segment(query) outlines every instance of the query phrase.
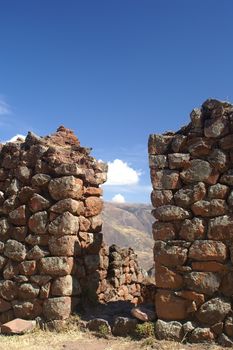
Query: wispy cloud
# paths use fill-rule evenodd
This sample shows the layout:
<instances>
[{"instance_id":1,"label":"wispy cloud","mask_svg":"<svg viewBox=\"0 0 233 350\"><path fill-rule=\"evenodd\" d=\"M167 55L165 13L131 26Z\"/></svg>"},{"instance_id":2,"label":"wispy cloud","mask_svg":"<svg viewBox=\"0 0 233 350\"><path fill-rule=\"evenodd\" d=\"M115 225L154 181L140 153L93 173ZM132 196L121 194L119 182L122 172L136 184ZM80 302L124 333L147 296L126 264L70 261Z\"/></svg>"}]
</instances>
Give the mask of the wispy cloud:
<instances>
[{"instance_id":1,"label":"wispy cloud","mask_svg":"<svg viewBox=\"0 0 233 350\"><path fill-rule=\"evenodd\" d=\"M7 102L6 101L4 97L0 95L0 116L5 116L11 114L11 108Z\"/></svg>"},{"instance_id":2,"label":"wispy cloud","mask_svg":"<svg viewBox=\"0 0 233 350\"><path fill-rule=\"evenodd\" d=\"M144 193L150 194L152 190L152 186L150 185L146 185L136 184L138 185L113 186L109 186L103 185L104 191L110 193L117 193L117 192L133 194L146 194Z\"/></svg>"}]
</instances>

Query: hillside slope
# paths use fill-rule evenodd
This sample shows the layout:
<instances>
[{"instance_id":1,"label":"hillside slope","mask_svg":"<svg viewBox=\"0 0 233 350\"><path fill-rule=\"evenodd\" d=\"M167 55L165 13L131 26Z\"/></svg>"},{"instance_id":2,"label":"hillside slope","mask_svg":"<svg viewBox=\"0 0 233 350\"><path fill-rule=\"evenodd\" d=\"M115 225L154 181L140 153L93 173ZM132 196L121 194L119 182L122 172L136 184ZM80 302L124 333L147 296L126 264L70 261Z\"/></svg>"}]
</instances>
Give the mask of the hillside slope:
<instances>
[{"instance_id":1,"label":"hillside slope","mask_svg":"<svg viewBox=\"0 0 233 350\"><path fill-rule=\"evenodd\" d=\"M152 207L150 205L140 204L122 204L107 202L104 203L103 219L104 222L103 227L104 239L107 244L116 244L122 247L132 247L138 255L138 260L143 268L148 269L153 265L153 240L151 232L151 227L154 220L151 214Z\"/></svg>"}]
</instances>

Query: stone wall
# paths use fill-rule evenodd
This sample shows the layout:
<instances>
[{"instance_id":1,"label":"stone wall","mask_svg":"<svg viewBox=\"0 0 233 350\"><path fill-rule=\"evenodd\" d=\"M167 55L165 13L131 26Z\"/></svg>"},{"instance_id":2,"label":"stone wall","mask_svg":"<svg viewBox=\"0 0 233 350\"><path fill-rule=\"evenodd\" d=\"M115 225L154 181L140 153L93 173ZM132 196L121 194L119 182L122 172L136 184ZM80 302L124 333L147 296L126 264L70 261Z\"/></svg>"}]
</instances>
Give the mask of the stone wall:
<instances>
[{"instance_id":1,"label":"stone wall","mask_svg":"<svg viewBox=\"0 0 233 350\"><path fill-rule=\"evenodd\" d=\"M147 286L141 287L143 275L137 263L136 256L132 249L125 249L114 246L108 247L103 243L101 212L103 208L102 189L98 186L106 182L107 168L106 164L96 161L90 154L90 149L81 147L79 141L70 129L60 127L54 135L39 137L29 132L26 139L0 145L0 324L15 318L32 319L39 317L45 320L57 320L67 318L80 302L102 302L126 300L136 303L143 301Z\"/></svg>"},{"instance_id":2,"label":"stone wall","mask_svg":"<svg viewBox=\"0 0 233 350\"><path fill-rule=\"evenodd\" d=\"M162 135L149 135L149 161L153 191L151 195L151 200L154 207L153 214L156 220L153 225L155 270L156 290L155 305L158 318L157 325L157 331L162 339L168 334L160 329L175 329L175 339L181 340L185 333L185 338L193 342L218 339L220 343L228 342L231 344L233 337L232 307L233 285L233 163L233 105L215 100L207 100L200 109L194 109L191 113L191 123L175 133L169 132Z\"/></svg>"},{"instance_id":3,"label":"stone wall","mask_svg":"<svg viewBox=\"0 0 233 350\"><path fill-rule=\"evenodd\" d=\"M101 263L99 272L100 276L100 282L97 291L99 302L128 301L134 304L139 304L145 301L151 300L148 289L150 288L145 281L145 275L142 269L138 266L137 256L132 248L121 248L115 245L109 247L104 244L100 252Z\"/></svg>"},{"instance_id":4,"label":"stone wall","mask_svg":"<svg viewBox=\"0 0 233 350\"><path fill-rule=\"evenodd\" d=\"M100 258L99 253L102 243L101 225L102 223L100 215L103 205L101 197L102 189L98 186L105 182L107 168L105 164L97 161L89 155L90 149L81 147L79 141L70 130L60 127L54 135L41 138L31 133L27 135L25 142L21 140L1 145L0 160L0 310L0 323L15 318L34 318L39 316L47 320L54 319L62 319L68 317L72 309L79 301L90 280L93 286L97 291L99 281L98 270Z\"/></svg>"}]
</instances>

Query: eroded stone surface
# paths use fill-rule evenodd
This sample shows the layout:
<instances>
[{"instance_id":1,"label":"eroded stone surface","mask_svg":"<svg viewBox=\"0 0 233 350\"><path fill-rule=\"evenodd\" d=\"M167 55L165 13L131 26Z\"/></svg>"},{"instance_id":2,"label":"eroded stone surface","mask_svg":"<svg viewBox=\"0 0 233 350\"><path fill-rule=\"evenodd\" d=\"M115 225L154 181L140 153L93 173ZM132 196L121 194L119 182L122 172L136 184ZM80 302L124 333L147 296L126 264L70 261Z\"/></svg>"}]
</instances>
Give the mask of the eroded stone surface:
<instances>
[{"instance_id":1,"label":"eroded stone surface","mask_svg":"<svg viewBox=\"0 0 233 350\"><path fill-rule=\"evenodd\" d=\"M51 196L54 200L60 200L68 198L77 199L81 198L81 197L83 193L83 181L80 179L76 178L73 176L64 176L64 177L53 179L49 182L49 187L48 185L49 192Z\"/></svg>"},{"instance_id":2,"label":"eroded stone surface","mask_svg":"<svg viewBox=\"0 0 233 350\"><path fill-rule=\"evenodd\" d=\"M209 325L214 325L214 324L222 321L231 310L231 303L227 302L220 298L214 298L201 305L200 309L198 311L196 317L202 322Z\"/></svg>"},{"instance_id":3,"label":"eroded stone surface","mask_svg":"<svg viewBox=\"0 0 233 350\"><path fill-rule=\"evenodd\" d=\"M182 220L190 217L190 216L189 212L180 207L175 206L171 205L165 205L155 209L154 214L155 218L161 221L167 221Z\"/></svg>"},{"instance_id":4,"label":"eroded stone surface","mask_svg":"<svg viewBox=\"0 0 233 350\"><path fill-rule=\"evenodd\" d=\"M166 322L162 320L157 320L155 324L155 333L157 338L163 340L168 340L181 341L183 337L184 334L183 333L182 325L181 323L176 321Z\"/></svg>"}]
</instances>

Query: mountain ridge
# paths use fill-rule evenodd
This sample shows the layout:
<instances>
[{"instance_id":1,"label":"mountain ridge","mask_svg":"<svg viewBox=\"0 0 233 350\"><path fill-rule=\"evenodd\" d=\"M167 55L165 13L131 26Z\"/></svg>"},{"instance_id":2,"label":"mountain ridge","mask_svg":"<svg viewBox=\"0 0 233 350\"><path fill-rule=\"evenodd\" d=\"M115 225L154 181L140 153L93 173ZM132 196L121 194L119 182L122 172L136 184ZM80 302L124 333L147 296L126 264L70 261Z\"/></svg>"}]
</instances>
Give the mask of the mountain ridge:
<instances>
[{"instance_id":1,"label":"mountain ridge","mask_svg":"<svg viewBox=\"0 0 233 350\"><path fill-rule=\"evenodd\" d=\"M144 203L116 203L104 201L103 220L103 228L104 240L108 245L116 244L122 247L132 247L135 251L137 253L139 262L142 267L147 270L153 265L153 248L152 225L154 219L151 214L152 206Z\"/></svg>"}]
</instances>

